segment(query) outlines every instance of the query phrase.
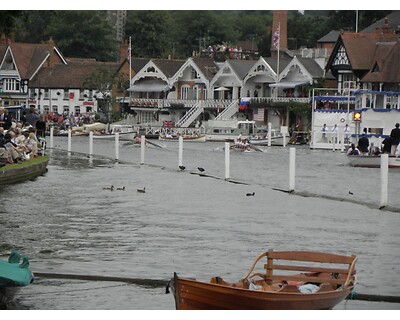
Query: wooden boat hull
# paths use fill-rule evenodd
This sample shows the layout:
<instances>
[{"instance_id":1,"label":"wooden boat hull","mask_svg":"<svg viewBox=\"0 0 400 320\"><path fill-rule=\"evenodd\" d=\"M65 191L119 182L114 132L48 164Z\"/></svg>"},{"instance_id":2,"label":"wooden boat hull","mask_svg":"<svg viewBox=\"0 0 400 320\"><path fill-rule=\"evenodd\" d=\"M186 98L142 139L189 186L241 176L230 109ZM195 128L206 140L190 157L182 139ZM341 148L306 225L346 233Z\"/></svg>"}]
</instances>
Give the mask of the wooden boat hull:
<instances>
[{"instance_id":1,"label":"wooden boat hull","mask_svg":"<svg viewBox=\"0 0 400 320\"><path fill-rule=\"evenodd\" d=\"M347 155L347 158L350 166L357 167L376 168L380 168L380 164L381 158L380 156L371 156L351 155ZM389 156L388 163L389 168L400 168L400 158L398 158L394 156Z\"/></svg>"},{"instance_id":2,"label":"wooden boat hull","mask_svg":"<svg viewBox=\"0 0 400 320\"><path fill-rule=\"evenodd\" d=\"M33 179L40 175L44 174L47 170L47 167L49 159L48 156L41 156L16 164L9 164L5 166L0 168L0 185L8 185L13 183L17 183Z\"/></svg>"},{"instance_id":3,"label":"wooden boat hull","mask_svg":"<svg viewBox=\"0 0 400 320\"><path fill-rule=\"evenodd\" d=\"M291 310L306 310L331 309L347 297L351 292L354 286L350 286L342 290L338 290L311 294L282 292L273 292L244 289L203 282L182 278L174 277L174 291L176 310L187 310L191 309L202 310Z\"/></svg>"}]
</instances>

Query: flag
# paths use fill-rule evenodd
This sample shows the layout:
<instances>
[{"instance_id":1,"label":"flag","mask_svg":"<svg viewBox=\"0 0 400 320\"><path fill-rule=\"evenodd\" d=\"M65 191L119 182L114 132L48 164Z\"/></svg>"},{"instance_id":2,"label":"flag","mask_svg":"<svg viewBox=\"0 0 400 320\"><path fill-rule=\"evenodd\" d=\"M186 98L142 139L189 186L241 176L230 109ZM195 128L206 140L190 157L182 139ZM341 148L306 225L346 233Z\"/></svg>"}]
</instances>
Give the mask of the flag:
<instances>
[{"instance_id":1,"label":"flag","mask_svg":"<svg viewBox=\"0 0 400 320\"><path fill-rule=\"evenodd\" d=\"M253 114L253 120L258 121L264 121L264 108L256 108L258 109L254 109Z\"/></svg>"},{"instance_id":2,"label":"flag","mask_svg":"<svg viewBox=\"0 0 400 320\"><path fill-rule=\"evenodd\" d=\"M280 26L278 26L273 36L273 44L275 48L278 48L280 39Z\"/></svg>"}]
</instances>

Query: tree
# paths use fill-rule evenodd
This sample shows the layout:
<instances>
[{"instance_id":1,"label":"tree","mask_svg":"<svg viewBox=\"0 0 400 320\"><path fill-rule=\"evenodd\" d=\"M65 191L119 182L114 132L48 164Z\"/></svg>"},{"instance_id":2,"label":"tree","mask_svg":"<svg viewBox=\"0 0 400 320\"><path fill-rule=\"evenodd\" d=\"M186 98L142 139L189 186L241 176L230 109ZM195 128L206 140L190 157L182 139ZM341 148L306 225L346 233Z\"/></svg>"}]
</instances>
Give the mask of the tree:
<instances>
[{"instance_id":1,"label":"tree","mask_svg":"<svg viewBox=\"0 0 400 320\"><path fill-rule=\"evenodd\" d=\"M127 14L126 25L126 29L125 33L127 37L131 36L132 42L132 55L140 57L151 57L155 58L160 57L164 54L167 45L166 40L166 34L168 31L167 25L168 15L166 11L128 11Z\"/></svg>"},{"instance_id":2,"label":"tree","mask_svg":"<svg viewBox=\"0 0 400 320\"><path fill-rule=\"evenodd\" d=\"M106 20L106 11L59 11L55 17L50 20L49 24L46 29L48 34L52 36L54 40L65 56L70 57L93 58L99 61L116 61L118 57L118 53L117 44L112 33L112 29L108 24Z\"/></svg>"}]
</instances>

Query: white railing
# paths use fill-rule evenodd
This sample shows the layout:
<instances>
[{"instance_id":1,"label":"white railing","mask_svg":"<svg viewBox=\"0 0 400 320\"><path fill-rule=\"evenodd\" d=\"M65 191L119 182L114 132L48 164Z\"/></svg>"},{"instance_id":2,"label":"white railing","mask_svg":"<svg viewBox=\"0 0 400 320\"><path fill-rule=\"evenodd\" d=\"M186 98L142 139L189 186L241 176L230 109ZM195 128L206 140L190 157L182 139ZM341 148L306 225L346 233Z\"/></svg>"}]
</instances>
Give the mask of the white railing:
<instances>
[{"instance_id":1,"label":"white railing","mask_svg":"<svg viewBox=\"0 0 400 320\"><path fill-rule=\"evenodd\" d=\"M233 116L238 112L239 108L238 101L240 100L233 100L232 103L221 112L219 113L215 119L216 120L230 119Z\"/></svg>"},{"instance_id":2,"label":"white railing","mask_svg":"<svg viewBox=\"0 0 400 320\"><path fill-rule=\"evenodd\" d=\"M179 120L176 124L177 127L182 127L186 128L187 127L202 113L204 109L201 102L199 102L195 105L185 113L185 115L181 118Z\"/></svg>"}]
</instances>

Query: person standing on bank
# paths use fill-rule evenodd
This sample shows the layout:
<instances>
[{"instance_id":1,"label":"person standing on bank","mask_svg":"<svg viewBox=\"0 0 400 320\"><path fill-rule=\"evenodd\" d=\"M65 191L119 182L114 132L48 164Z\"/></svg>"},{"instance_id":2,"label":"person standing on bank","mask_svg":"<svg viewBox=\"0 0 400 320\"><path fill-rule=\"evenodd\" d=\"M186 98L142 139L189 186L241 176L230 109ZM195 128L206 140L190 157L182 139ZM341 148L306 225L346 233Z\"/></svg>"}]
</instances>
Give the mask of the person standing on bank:
<instances>
[{"instance_id":1,"label":"person standing on bank","mask_svg":"<svg viewBox=\"0 0 400 320\"><path fill-rule=\"evenodd\" d=\"M390 135L391 141L392 139L391 150L391 155L395 155L396 149L400 142L400 124L396 122L394 130L393 128Z\"/></svg>"},{"instance_id":2,"label":"person standing on bank","mask_svg":"<svg viewBox=\"0 0 400 320\"><path fill-rule=\"evenodd\" d=\"M367 136L366 137L367 131L367 130L365 127L362 135L358 142L358 148L362 156L363 155L368 155L369 149L369 140Z\"/></svg>"},{"instance_id":3,"label":"person standing on bank","mask_svg":"<svg viewBox=\"0 0 400 320\"><path fill-rule=\"evenodd\" d=\"M5 107L0 107L0 127L2 127L6 130L7 130L12 127L12 122L11 118L8 113L4 108Z\"/></svg>"}]
</instances>

